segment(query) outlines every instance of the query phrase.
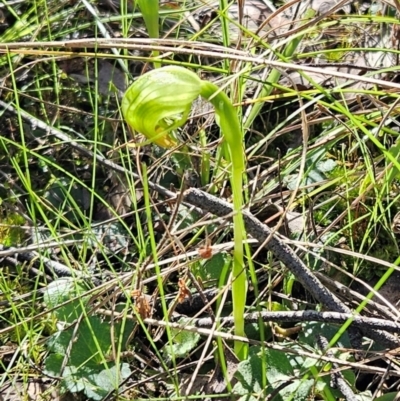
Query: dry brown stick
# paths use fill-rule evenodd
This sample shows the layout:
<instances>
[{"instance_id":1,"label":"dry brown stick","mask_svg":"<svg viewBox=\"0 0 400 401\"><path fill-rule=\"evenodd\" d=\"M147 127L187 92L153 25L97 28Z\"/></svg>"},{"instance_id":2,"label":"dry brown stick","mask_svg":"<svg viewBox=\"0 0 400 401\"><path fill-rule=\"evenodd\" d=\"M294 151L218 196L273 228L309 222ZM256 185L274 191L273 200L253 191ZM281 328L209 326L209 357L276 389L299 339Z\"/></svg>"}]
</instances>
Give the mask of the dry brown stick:
<instances>
[{"instance_id":1,"label":"dry brown stick","mask_svg":"<svg viewBox=\"0 0 400 401\"><path fill-rule=\"evenodd\" d=\"M386 319L363 317L365 316L355 316L352 314L333 312L320 312L312 310L305 310L303 311L275 311L244 313L244 320L248 323L257 323L260 318L265 322L314 322L318 321L319 322L337 324L343 324L349 319L353 319L352 325L365 330L374 329L380 329L395 333L400 333L400 323ZM210 327L213 323L213 319L205 316L204 318L192 319L190 323L198 327ZM232 316L220 318L220 324L226 326L231 326L235 323Z\"/></svg>"},{"instance_id":2,"label":"dry brown stick","mask_svg":"<svg viewBox=\"0 0 400 401\"><path fill-rule=\"evenodd\" d=\"M331 372L332 381L333 387L338 388L344 397L346 401L357 401L358 399L351 388L348 384L340 370L340 366L334 362L332 364L335 370ZM317 335L317 343L321 349L321 350L325 352L327 356L333 358L334 356L333 352L329 348L328 340L322 335Z\"/></svg>"},{"instance_id":3,"label":"dry brown stick","mask_svg":"<svg viewBox=\"0 0 400 401\"><path fill-rule=\"evenodd\" d=\"M319 281L310 270L294 252L288 245L283 242L275 235L271 235L271 229L262 223L249 212L244 211L243 216L247 232L250 235L261 243L264 243L269 237L270 239L264 246L276 256L294 275L299 282L322 304L328 309L334 312L347 313L352 313L351 309L344 304ZM183 198L185 202L221 217L232 215L233 211L231 204L216 197L197 189L191 189L186 191ZM370 329L367 334L370 338L387 346L393 348L399 346L400 342L396 337L382 330Z\"/></svg>"}]
</instances>

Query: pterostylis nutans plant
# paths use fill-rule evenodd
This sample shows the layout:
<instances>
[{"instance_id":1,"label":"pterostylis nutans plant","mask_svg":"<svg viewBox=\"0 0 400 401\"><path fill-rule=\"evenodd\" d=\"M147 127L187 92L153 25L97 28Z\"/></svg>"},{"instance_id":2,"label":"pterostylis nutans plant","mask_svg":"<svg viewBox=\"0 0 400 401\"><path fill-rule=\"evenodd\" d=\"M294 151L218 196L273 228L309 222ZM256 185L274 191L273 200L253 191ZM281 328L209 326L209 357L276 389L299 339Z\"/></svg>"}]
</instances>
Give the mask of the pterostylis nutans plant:
<instances>
[{"instance_id":1,"label":"pterostylis nutans plant","mask_svg":"<svg viewBox=\"0 0 400 401\"><path fill-rule=\"evenodd\" d=\"M243 135L237 114L228 97L213 83L202 80L194 73L182 67L168 66L147 73L138 78L126 92L122 102L122 112L125 119L132 128L144 135L147 139L161 147L170 148L178 144L177 138L173 135L175 130L185 124L193 102L200 96L211 102L215 109L216 120L221 129L227 148L225 156L231 164L231 175L230 179L233 195L234 214L233 218L234 230L234 251L232 275L233 279L232 285L233 311L236 335L244 336L244 313L247 289L246 272L244 266L243 248L244 226L242 212L243 197L242 193L243 175L245 168L245 157L242 145ZM245 359L247 354L247 346L240 342L235 342L235 352L240 359Z\"/></svg>"}]
</instances>

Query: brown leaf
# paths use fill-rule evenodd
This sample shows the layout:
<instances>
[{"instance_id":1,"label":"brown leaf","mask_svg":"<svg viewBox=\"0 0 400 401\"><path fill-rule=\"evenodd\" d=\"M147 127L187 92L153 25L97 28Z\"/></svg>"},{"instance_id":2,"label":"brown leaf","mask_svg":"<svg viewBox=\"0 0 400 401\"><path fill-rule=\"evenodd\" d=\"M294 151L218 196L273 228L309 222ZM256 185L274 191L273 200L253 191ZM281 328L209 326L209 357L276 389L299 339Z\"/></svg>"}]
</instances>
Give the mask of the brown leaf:
<instances>
[{"instance_id":1,"label":"brown leaf","mask_svg":"<svg viewBox=\"0 0 400 401\"><path fill-rule=\"evenodd\" d=\"M178 281L179 292L178 295L178 301L179 303L183 303L185 300L186 299L191 299L192 297L191 291L188 288L184 279L182 278L181 277Z\"/></svg>"},{"instance_id":2,"label":"brown leaf","mask_svg":"<svg viewBox=\"0 0 400 401\"><path fill-rule=\"evenodd\" d=\"M133 290L131 294L135 302L135 307L137 312L141 317L143 319L149 318L151 315L151 308L149 302L148 297L139 290Z\"/></svg>"}]
</instances>

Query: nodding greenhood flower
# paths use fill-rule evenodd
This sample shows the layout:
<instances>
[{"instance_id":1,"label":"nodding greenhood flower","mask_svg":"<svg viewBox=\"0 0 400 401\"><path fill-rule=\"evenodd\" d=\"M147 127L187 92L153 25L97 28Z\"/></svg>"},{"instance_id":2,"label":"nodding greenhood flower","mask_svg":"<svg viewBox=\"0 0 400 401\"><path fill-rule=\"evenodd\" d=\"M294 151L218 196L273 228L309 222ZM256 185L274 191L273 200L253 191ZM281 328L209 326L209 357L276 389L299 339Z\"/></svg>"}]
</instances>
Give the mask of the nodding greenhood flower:
<instances>
[{"instance_id":1,"label":"nodding greenhood flower","mask_svg":"<svg viewBox=\"0 0 400 401\"><path fill-rule=\"evenodd\" d=\"M174 66L169 66L153 70L138 78L127 91L122 101L122 112L125 119L132 128L146 136L150 141L162 147L172 147L178 144L172 136L171 132L185 123L188 117L192 103L199 95L211 102L214 107L216 115L216 121L220 127L229 150L223 154L231 163L231 174L230 178L233 195L233 204L235 213L233 217L234 229L234 254L232 271L234 279L232 284L233 306L235 325L235 334L239 336L245 336L243 315L245 310L246 292L246 274L244 266L243 243L245 232L242 213L243 195L243 187L242 176L245 169L245 156L242 145L242 131L237 114L228 97L213 83L201 80L196 74L182 67ZM235 351L239 358L244 359L247 354L247 346L240 342L235 342Z\"/></svg>"},{"instance_id":2,"label":"nodding greenhood flower","mask_svg":"<svg viewBox=\"0 0 400 401\"><path fill-rule=\"evenodd\" d=\"M202 86L202 81L195 73L180 67L168 66L163 68L153 70L143 75L136 80L126 92L121 105L123 115L125 119L132 128L142 134L152 142L162 147L171 147L176 146L176 142L170 133L175 129L183 125L187 120L191 107L192 103L200 94Z\"/></svg>"}]
</instances>

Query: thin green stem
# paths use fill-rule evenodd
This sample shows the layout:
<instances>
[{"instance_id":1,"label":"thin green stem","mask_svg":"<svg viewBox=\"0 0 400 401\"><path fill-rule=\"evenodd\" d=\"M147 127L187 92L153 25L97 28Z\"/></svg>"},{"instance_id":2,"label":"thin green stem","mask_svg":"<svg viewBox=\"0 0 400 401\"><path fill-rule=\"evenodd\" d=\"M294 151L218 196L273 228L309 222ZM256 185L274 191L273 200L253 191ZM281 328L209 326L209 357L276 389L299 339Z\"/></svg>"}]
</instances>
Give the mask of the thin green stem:
<instances>
[{"instance_id":1,"label":"thin green stem","mask_svg":"<svg viewBox=\"0 0 400 401\"><path fill-rule=\"evenodd\" d=\"M234 217L233 215L234 234L233 275L232 289L233 307L233 312L235 324L235 334L239 336L245 336L243 315L245 309L247 286L246 271L244 267L244 261L243 242L245 231L242 213L243 199L243 176L245 164L242 143L242 130L236 112L229 99L217 86L209 82L203 81L202 86L201 95L211 102L215 109L219 124L229 149L229 158L232 164L231 177L230 177L233 195ZM236 341L235 346L235 352L240 359L245 359L247 355L247 345Z\"/></svg>"}]
</instances>

